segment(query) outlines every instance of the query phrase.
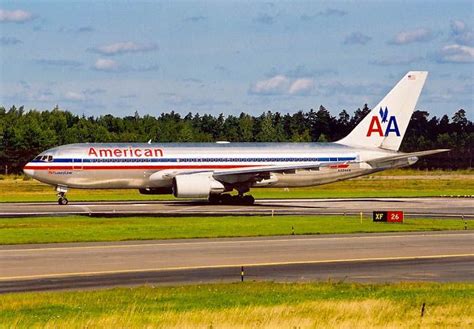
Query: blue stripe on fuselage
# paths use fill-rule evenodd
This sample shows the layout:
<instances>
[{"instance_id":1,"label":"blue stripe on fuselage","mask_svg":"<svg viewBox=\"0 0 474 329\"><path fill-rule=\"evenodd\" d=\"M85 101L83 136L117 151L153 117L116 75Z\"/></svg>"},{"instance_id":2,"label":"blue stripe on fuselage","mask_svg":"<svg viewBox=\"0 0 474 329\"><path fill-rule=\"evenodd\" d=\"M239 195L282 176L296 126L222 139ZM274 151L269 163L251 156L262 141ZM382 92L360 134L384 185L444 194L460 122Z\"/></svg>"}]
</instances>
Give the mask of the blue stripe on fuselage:
<instances>
[{"instance_id":1,"label":"blue stripe on fuselage","mask_svg":"<svg viewBox=\"0 0 474 329\"><path fill-rule=\"evenodd\" d=\"M160 163L165 162L239 162L334 162L351 161L356 159L356 157L330 157L310 158L306 157L288 158L241 158L243 157L235 158L217 158L207 157L205 158L100 158L94 159L66 158L59 158L53 159L52 163L78 163L115 162L156 162ZM48 161L33 160L32 163L39 163L46 162Z\"/></svg>"}]
</instances>

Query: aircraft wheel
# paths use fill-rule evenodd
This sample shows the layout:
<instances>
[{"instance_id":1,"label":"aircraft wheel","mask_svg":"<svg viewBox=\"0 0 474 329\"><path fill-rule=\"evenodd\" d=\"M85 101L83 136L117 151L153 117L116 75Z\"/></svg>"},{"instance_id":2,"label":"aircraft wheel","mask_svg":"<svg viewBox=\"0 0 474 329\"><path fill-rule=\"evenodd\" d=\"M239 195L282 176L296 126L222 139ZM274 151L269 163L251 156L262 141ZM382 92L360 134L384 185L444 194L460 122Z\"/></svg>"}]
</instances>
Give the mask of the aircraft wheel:
<instances>
[{"instance_id":1,"label":"aircraft wheel","mask_svg":"<svg viewBox=\"0 0 474 329\"><path fill-rule=\"evenodd\" d=\"M68 203L68 199L64 197L60 197L58 200L58 204L61 205L67 205Z\"/></svg>"},{"instance_id":2,"label":"aircraft wheel","mask_svg":"<svg viewBox=\"0 0 474 329\"><path fill-rule=\"evenodd\" d=\"M242 204L242 197L237 195L234 196L233 195L231 201L230 199L232 205L238 205Z\"/></svg>"},{"instance_id":3,"label":"aircraft wheel","mask_svg":"<svg viewBox=\"0 0 474 329\"><path fill-rule=\"evenodd\" d=\"M255 201L254 197L250 195L244 195L242 199L242 203L246 205L253 205Z\"/></svg>"},{"instance_id":4,"label":"aircraft wheel","mask_svg":"<svg viewBox=\"0 0 474 329\"><path fill-rule=\"evenodd\" d=\"M221 195L217 194L211 194L208 199L210 204L216 205L221 203L222 199L221 201Z\"/></svg>"},{"instance_id":5,"label":"aircraft wheel","mask_svg":"<svg viewBox=\"0 0 474 329\"><path fill-rule=\"evenodd\" d=\"M222 194L220 195L221 203L225 205L233 204L233 199L231 195L229 194Z\"/></svg>"}]
</instances>

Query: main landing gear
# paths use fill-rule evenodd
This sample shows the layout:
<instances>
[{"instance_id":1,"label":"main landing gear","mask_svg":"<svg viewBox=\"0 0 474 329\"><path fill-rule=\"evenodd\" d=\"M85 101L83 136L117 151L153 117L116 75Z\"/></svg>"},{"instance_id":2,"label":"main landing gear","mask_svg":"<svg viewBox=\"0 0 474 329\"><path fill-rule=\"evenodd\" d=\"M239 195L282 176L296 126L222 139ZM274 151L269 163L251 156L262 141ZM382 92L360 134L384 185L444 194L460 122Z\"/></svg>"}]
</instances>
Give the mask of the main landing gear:
<instances>
[{"instance_id":1,"label":"main landing gear","mask_svg":"<svg viewBox=\"0 0 474 329\"><path fill-rule=\"evenodd\" d=\"M210 204L234 205L253 205L255 201L254 197L250 195L235 195L233 196L229 194L212 194L209 196L209 200Z\"/></svg>"},{"instance_id":2,"label":"main landing gear","mask_svg":"<svg viewBox=\"0 0 474 329\"><path fill-rule=\"evenodd\" d=\"M62 186L57 186L56 188L58 199L58 204L61 205L67 205L68 203L68 199L66 198L67 188L68 187Z\"/></svg>"}]
</instances>

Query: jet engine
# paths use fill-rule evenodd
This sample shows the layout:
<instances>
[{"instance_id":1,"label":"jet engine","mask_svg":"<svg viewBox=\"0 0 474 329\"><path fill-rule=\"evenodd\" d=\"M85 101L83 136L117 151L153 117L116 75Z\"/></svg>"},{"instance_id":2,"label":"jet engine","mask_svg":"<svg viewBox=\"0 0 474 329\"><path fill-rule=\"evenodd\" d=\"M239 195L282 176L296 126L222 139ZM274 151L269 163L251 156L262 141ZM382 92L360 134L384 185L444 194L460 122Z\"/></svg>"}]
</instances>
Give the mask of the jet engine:
<instances>
[{"instance_id":1,"label":"jet engine","mask_svg":"<svg viewBox=\"0 0 474 329\"><path fill-rule=\"evenodd\" d=\"M225 186L220 182L216 180L212 177L212 173L208 172L204 173L201 173L178 175L173 178L173 193L175 197L182 198L208 198L212 194L219 194L225 191Z\"/></svg>"}]
</instances>

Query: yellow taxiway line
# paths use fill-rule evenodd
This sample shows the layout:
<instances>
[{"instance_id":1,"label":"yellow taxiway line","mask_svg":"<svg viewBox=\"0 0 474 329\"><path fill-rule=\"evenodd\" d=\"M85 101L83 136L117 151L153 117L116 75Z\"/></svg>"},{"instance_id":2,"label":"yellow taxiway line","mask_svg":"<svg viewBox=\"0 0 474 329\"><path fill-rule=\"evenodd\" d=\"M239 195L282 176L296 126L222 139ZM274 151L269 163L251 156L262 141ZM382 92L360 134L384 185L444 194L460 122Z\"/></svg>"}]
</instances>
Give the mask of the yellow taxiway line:
<instances>
[{"instance_id":1,"label":"yellow taxiway line","mask_svg":"<svg viewBox=\"0 0 474 329\"><path fill-rule=\"evenodd\" d=\"M294 265L317 264L340 263L360 262L369 261L411 260L438 259L461 257L473 257L474 253L467 253L465 254L430 255L422 256L406 256L384 257L365 258L343 259L320 260L312 261L271 262L235 264L225 264L201 266L185 266L158 268L141 269L121 270L81 272L57 273L21 276L1 277L0 281L27 280L50 278L79 277L101 275L124 274L150 272L158 272L180 270L188 270L211 269L222 268L262 266L273 266Z\"/></svg>"}]
</instances>

